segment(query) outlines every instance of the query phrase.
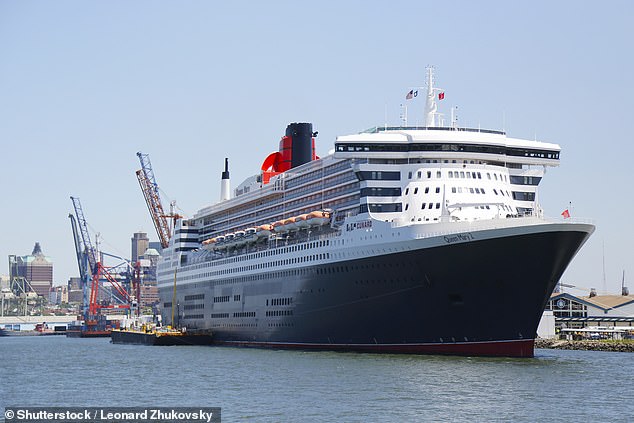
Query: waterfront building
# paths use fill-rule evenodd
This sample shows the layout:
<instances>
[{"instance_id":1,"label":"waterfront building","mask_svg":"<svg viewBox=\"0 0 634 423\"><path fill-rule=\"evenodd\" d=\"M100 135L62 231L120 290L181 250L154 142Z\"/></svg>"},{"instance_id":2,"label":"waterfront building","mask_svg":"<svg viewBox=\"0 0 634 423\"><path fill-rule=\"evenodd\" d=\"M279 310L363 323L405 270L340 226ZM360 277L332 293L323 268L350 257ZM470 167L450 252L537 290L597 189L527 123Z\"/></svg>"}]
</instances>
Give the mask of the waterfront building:
<instances>
[{"instance_id":1,"label":"waterfront building","mask_svg":"<svg viewBox=\"0 0 634 423\"><path fill-rule=\"evenodd\" d=\"M10 255L9 259L10 277L24 278L28 283L33 291L39 296L48 297L53 281L53 262L51 258L44 255L39 242L36 242L33 250L30 255L20 256Z\"/></svg>"},{"instance_id":2,"label":"waterfront building","mask_svg":"<svg viewBox=\"0 0 634 423\"><path fill-rule=\"evenodd\" d=\"M575 296L571 294L561 292L552 294L546 306L544 314L551 313L554 317L556 331L569 334L581 334L585 336L600 335L615 332L634 332L634 295L597 295L593 292L587 296Z\"/></svg>"}]
</instances>

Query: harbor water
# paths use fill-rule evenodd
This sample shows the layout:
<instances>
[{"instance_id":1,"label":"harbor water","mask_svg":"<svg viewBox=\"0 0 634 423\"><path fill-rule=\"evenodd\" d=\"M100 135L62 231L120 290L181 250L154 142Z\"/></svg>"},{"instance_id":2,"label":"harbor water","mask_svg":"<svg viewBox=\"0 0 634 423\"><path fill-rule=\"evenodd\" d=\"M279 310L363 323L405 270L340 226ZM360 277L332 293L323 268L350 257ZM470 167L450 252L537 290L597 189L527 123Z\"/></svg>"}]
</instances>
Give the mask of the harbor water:
<instances>
[{"instance_id":1,"label":"harbor water","mask_svg":"<svg viewBox=\"0 0 634 423\"><path fill-rule=\"evenodd\" d=\"M215 347L155 347L111 344L108 339L71 339L55 335L51 337L0 337L0 409L9 406L92 406L99 407L164 406L222 407L222 422L422 422L429 421L572 422L634 422L634 355L630 353L548 350L538 348L534 359L481 358L288 351Z\"/></svg>"}]
</instances>

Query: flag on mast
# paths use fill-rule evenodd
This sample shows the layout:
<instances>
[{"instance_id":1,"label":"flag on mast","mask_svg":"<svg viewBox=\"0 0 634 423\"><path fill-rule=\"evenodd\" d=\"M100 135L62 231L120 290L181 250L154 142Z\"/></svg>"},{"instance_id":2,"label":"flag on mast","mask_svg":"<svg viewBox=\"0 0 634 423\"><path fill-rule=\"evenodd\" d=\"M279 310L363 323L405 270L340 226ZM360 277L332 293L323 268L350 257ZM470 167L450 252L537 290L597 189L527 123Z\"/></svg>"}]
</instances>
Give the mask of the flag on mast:
<instances>
[{"instance_id":1,"label":"flag on mast","mask_svg":"<svg viewBox=\"0 0 634 423\"><path fill-rule=\"evenodd\" d=\"M406 100L409 100L417 96L418 92L417 90L411 90L407 93L406 98Z\"/></svg>"},{"instance_id":2,"label":"flag on mast","mask_svg":"<svg viewBox=\"0 0 634 423\"><path fill-rule=\"evenodd\" d=\"M562 215L564 219L571 218L570 213L568 209L564 210L561 214Z\"/></svg>"},{"instance_id":3,"label":"flag on mast","mask_svg":"<svg viewBox=\"0 0 634 423\"><path fill-rule=\"evenodd\" d=\"M438 95L438 99L441 100L443 100L445 96L445 93L444 92L440 92Z\"/></svg>"}]
</instances>

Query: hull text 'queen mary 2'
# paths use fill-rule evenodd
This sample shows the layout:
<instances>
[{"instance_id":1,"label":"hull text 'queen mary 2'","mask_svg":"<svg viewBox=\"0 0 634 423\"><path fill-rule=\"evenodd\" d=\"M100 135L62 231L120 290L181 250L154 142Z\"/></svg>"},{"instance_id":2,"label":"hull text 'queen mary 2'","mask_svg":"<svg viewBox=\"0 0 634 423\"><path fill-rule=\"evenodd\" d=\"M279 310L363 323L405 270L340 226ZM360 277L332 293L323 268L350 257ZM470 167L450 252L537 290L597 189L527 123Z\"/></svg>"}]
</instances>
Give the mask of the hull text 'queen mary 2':
<instances>
[{"instance_id":1,"label":"hull text 'queen mary 2'","mask_svg":"<svg viewBox=\"0 0 634 423\"><path fill-rule=\"evenodd\" d=\"M440 125L436 107L437 91L430 68L427 77L426 125L421 127L384 127L336 138L334 153L321 158L316 157L311 123L290 123L277 151L265 158L260 173L241 183L231 196L227 162L222 177L221 201L198 211L192 218L178 220L169 247L163 251L158 272L163 321L193 328L210 329L217 344L244 346L378 352L516 356L532 357L537 326L547 300L570 261L594 230L594 225L571 218L546 219L538 203L537 190L547 167L559 165L559 145L508 137L504 132Z\"/></svg>"}]
</instances>

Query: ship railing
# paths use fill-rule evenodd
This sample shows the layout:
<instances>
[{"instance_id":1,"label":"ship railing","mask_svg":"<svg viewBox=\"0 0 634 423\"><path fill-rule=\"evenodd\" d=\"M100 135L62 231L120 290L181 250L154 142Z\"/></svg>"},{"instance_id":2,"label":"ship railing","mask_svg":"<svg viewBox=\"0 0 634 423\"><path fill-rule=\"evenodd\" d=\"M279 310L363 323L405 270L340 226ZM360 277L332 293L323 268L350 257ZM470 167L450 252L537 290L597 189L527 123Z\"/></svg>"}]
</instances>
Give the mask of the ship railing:
<instances>
[{"instance_id":1,"label":"ship railing","mask_svg":"<svg viewBox=\"0 0 634 423\"><path fill-rule=\"evenodd\" d=\"M375 133L389 131L419 131L423 130L446 131L467 132L482 133L502 135L506 135L505 131L494 130L477 128L457 127L447 127L443 126L439 127L413 126L386 126L382 127L373 127L366 130L361 133Z\"/></svg>"}]
</instances>

